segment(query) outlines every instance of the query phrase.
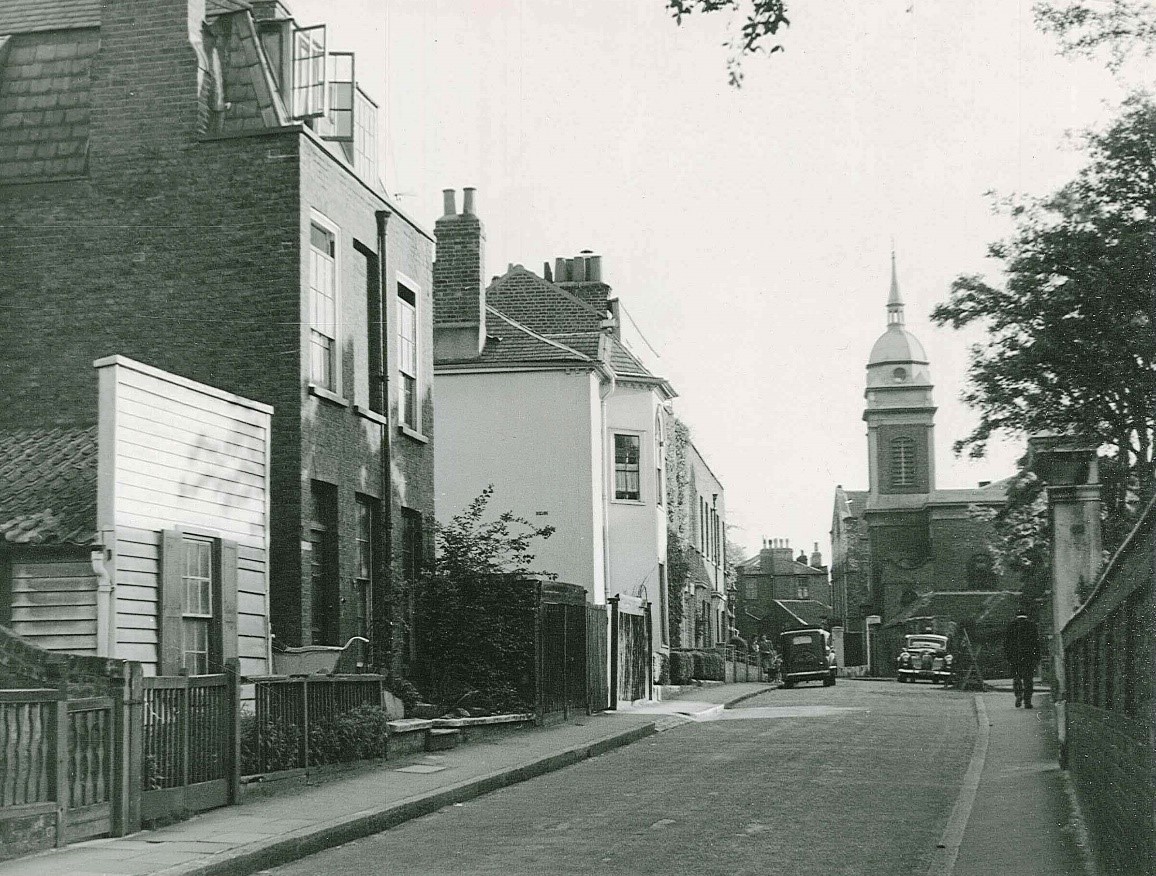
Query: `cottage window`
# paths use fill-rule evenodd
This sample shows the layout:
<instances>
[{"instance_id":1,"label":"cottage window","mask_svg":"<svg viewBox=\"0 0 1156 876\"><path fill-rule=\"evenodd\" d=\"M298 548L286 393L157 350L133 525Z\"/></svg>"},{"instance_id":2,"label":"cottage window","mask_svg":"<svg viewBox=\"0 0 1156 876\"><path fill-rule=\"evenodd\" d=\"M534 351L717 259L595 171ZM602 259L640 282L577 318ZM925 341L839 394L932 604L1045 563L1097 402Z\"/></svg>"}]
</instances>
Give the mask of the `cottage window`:
<instances>
[{"instance_id":1,"label":"cottage window","mask_svg":"<svg viewBox=\"0 0 1156 876\"><path fill-rule=\"evenodd\" d=\"M175 529L161 533L158 620L157 674L174 675L183 672L197 676L221 671L226 660L237 656L237 562L238 548L235 542Z\"/></svg>"},{"instance_id":2,"label":"cottage window","mask_svg":"<svg viewBox=\"0 0 1156 876\"><path fill-rule=\"evenodd\" d=\"M379 503L371 497L359 495L356 498L357 520L356 542L357 554L356 578L357 592L357 629L359 635L369 638L372 598L374 586L376 553L374 547L374 543L377 532Z\"/></svg>"},{"instance_id":3,"label":"cottage window","mask_svg":"<svg viewBox=\"0 0 1156 876\"><path fill-rule=\"evenodd\" d=\"M751 580L745 581L745 598L750 601L754 601L758 599L758 585L757 581Z\"/></svg>"},{"instance_id":4,"label":"cottage window","mask_svg":"<svg viewBox=\"0 0 1156 876\"><path fill-rule=\"evenodd\" d=\"M398 288L398 356L399 382L399 413L402 424L412 429L420 431L418 408L418 349L417 326L417 302L415 292L399 283Z\"/></svg>"},{"instance_id":5,"label":"cottage window","mask_svg":"<svg viewBox=\"0 0 1156 876\"><path fill-rule=\"evenodd\" d=\"M890 442L892 467L892 487L904 487L913 486L915 482L915 441L909 437L897 437Z\"/></svg>"},{"instance_id":6,"label":"cottage window","mask_svg":"<svg viewBox=\"0 0 1156 876\"><path fill-rule=\"evenodd\" d=\"M615 499L640 501L640 439L639 435L621 434L614 435L615 486Z\"/></svg>"},{"instance_id":7,"label":"cottage window","mask_svg":"<svg viewBox=\"0 0 1156 876\"><path fill-rule=\"evenodd\" d=\"M657 413L655 420L655 468L656 504L660 505L664 504L664 481L665 451L664 432L661 413Z\"/></svg>"},{"instance_id":8,"label":"cottage window","mask_svg":"<svg viewBox=\"0 0 1156 876\"><path fill-rule=\"evenodd\" d=\"M310 225L310 379L313 384L327 390L336 391L337 383L336 355L337 349L337 288L336 237L333 232L315 222Z\"/></svg>"},{"instance_id":9,"label":"cottage window","mask_svg":"<svg viewBox=\"0 0 1156 876\"><path fill-rule=\"evenodd\" d=\"M804 579L796 584L796 599L809 599L809 585Z\"/></svg>"},{"instance_id":10,"label":"cottage window","mask_svg":"<svg viewBox=\"0 0 1156 876\"><path fill-rule=\"evenodd\" d=\"M203 675L209 673L211 631L214 621L214 601L213 594L216 584L214 577L213 546L211 540L187 538L183 540L184 556L182 631L182 667L191 675Z\"/></svg>"}]
</instances>

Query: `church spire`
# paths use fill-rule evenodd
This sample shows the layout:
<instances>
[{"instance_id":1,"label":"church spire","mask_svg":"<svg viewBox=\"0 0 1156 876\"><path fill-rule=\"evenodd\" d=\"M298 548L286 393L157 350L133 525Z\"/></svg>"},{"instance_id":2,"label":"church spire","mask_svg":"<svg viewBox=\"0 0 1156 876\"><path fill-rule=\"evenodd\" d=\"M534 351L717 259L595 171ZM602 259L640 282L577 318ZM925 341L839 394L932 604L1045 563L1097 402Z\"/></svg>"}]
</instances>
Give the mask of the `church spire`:
<instances>
[{"instance_id":1,"label":"church spire","mask_svg":"<svg viewBox=\"0 0 1156 876\"><path fill-rule=\"evenodd\" d=\"M891 256L891 280L890 291L887 306L887 326L904 326L904 304L899 291L899 287L897 278L896 259L895 251L893 246Z\"/></svg>"}]
</instances>

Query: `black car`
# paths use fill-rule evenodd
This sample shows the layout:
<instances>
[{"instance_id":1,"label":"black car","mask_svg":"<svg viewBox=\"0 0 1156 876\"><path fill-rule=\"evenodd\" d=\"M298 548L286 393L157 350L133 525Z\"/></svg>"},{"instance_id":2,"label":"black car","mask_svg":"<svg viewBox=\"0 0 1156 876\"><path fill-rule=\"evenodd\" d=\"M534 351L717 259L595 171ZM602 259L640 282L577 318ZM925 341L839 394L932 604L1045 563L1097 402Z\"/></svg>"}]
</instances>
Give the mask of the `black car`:
<instances>
[{"instance_id":1,"label":"black car","mask_svg":"<svg viewBox=\"0 0 1156 876\"><path fill-rule=\"evenodd\" d=\"M897 673L899 682L909 682L916 679L930 680L934 682L951 683L953 676L954 656L951 652L948 636L929 633L906 635L904 645L897 659Z\"/></svg>"},{"instance_id":2,"label":"black car","mask_svg":"<svg viewBox=\"0 0 1156 876\"><path fill-rule=\"evenodd\" d=\"M786 631L780 635L781 673L784 688L791 688L796 682L809 681L822 681L824 686L833 686L836 682L836 658L831 643L831 635L829 631L817 628Z\"/></svg>"}]
</instances>

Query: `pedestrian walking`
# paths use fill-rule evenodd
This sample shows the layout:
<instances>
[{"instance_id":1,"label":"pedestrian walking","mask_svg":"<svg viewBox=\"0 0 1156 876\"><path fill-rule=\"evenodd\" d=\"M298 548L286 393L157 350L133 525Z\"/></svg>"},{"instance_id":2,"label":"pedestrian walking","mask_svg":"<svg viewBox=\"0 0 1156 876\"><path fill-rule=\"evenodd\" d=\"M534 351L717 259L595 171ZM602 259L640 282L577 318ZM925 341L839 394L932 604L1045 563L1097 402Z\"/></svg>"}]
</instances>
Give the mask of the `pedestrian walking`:
<instances>
[{"instance_id":1,"label":"pedestrian walking","mask_svg":"<svg viewBox=\"0 0 1156 876\"><path fill-rule=\"evenodd\" d=\"M1022 707L1032 710L1033 682L1035 671L1041 655L1041 645L1038 627L1024 612L1020 612L1007 627L1004 644L1004 653L1012 672L1016 708Z\"/></svg>"}]
</instances>

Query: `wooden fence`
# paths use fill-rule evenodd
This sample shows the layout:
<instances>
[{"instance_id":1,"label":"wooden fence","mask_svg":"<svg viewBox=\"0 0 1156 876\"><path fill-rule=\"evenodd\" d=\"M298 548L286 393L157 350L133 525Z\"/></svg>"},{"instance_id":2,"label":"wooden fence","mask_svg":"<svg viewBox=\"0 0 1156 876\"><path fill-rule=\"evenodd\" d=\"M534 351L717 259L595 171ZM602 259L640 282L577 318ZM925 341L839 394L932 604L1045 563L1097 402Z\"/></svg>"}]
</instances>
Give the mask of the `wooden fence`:
<instances>
[{"instance_id":1,"label":"wooden fence","mask_svg":"<svg viewBox=\"0 0 1156 876\"><path fill-rule=\"evenodd\" d=\"M260 774L308 768L337 761L361 759L366 753L361 748L335 752L330 744L319 748L326 740L326 729L336 720L360 707L369 706L386 707L386 677L378 675L353 675L273 677L253 678L255 693L255 715L244 731L244 773ZM382 732L380 756L384 756L385 732Z\"/></svg>"},{"instance_id":2,"label":"wooden fence","mask_svg":"<svg viewBox=\"0 0 1156 876\"><path fill-rule=\"evenodd\" d=\"M0 858L107 834L120 835L137 827L132 813L127 810L127 780L131 766L121 742L131 706L123 688L114 682L110 695L70 698L65 689L0 690L0 826L5 836L23 837L2 851Z\"/></svg>"}]
</instances>

